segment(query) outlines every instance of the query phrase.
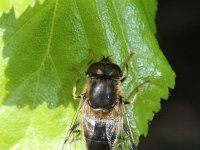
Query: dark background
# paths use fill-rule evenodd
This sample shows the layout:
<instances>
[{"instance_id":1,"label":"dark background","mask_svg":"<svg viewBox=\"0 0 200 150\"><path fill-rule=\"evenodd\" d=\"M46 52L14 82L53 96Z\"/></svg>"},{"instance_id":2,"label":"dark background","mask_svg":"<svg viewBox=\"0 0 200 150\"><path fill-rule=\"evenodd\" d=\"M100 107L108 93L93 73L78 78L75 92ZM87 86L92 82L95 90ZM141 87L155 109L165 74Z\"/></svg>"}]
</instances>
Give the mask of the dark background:
<instances>
[{"instance_id":1,"label":"dark background","mask_svg":"<svg viewBox=\"0 0 200 150\"><path fill-rule=\"evenodd\" d=\"M147 138L141 137L138 149L141 150L200 150L200 104L199 106L200 98L200 0L158 0L158 8L156 20L157 24L157 37L161 48L175 72L176 72L176 82L175 89L171 91L171 95L168 101L162 101L162 110L156 115L149 128L149 132Z\"/></svg>"}]
</instances>

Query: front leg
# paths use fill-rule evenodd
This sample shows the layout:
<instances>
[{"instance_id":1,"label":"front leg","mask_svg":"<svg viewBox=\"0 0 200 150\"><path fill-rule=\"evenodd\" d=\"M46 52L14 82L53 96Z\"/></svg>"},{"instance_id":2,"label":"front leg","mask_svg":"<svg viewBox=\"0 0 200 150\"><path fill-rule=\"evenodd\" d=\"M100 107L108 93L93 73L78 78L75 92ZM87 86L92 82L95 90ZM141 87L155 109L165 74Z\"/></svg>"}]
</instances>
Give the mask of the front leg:
<instances>
[{"instance_id":1,"label":"front leg","mask_svg":"<svg viewBox=\"0 0 200 150\"><path fill-rule=\"evenodd\" d=\"M81 95L77 95L76 91L77 93L77 86L80 80L79 78L76 82L76 83L73 87L73 92L72 93L74 100L81 99Z\"/></svg>"}]
</instances>

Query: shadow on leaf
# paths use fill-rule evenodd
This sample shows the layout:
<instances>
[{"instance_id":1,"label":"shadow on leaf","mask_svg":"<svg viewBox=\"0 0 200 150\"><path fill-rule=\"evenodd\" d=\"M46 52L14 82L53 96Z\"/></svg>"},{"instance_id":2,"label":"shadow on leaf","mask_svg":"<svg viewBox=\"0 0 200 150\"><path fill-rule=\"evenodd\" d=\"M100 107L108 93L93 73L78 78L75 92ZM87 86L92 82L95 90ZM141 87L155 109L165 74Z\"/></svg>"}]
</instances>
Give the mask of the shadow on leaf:
<instances>
[{"instance_id":1,"label":"shadow on leaf","mask_svg":"<svg viewBox=\"0 0 200 150\"><path fill-rule=\"evenodd\" d=\"M71 7L59 8L64 5L57 6L53 1L47 1L41 5L37 4L34 8L28 8L20 18L16 19L13 10L8 14L3 15L0 20L1 28L5 30L3 37L4 44L3 53L3 58L9 58L8 64L5 73L8 80L6 87L8 93L2 104L11 106L15 105L20 108L28 105L32 110L42 103L45 102L49 108L54 108L60 105L66 106L72 99L71 93L73 84L75 83L77 72L73 72L68 69L79 61L80 67L84 62L75 59L78 52L76 52L77 48L77 44L73 37L74 30L73 26L78 24L80 22L76 16L70 15ZM85 47L82 48L85 52L86 55ZM78 53L82 54L84 56L81 52Z\"/></svg>"}]
</instances>

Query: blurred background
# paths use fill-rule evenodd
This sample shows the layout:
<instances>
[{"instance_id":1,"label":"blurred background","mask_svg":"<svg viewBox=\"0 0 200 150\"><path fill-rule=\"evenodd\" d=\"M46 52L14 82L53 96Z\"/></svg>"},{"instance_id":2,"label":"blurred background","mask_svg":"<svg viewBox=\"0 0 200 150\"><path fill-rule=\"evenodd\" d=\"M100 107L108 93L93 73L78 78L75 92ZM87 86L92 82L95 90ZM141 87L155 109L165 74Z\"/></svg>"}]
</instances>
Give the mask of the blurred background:
<instances>
[{"instance_id":1,"label":"blurred background","mask_svg":"<svg viewBox=\"0 0 200 150\"><path fill-rule=\"evenodd\" d=\"M157 24L157 37L161 48L175 72L176 72L176 84L175 89L171 91L171 95L168 101L162 101L161 105L162 107L161 111L157 113L149 128L149 132L147 138L141 137L138 149L141 150L200 150L200 80L200 0L158 0L158 8L156 20Z\"/></svg>"}]
</instances>

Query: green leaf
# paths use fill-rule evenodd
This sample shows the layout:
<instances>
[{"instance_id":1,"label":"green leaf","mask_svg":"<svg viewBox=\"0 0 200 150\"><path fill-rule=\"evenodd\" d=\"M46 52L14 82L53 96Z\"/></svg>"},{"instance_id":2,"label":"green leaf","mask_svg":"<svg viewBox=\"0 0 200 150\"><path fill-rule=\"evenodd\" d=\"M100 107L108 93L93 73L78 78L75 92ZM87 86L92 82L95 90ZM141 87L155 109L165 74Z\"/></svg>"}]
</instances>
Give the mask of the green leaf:
<instances>
[{"instance_id":1,"label":"green leaf","mask_svg":"<svg viewBox=\"0 0 200 150\"><path fill-rule=\"evenodd\" d=\"M43 4L37 3L32 7L27 9L20 17L16 19L13 8L8 14L4 14L0 19L0 116L0 149L59 149L61 146L74 114L78 103L73 101L71 94L73 85L80 76L81 82L79 89L80 93L84 82L86 65L90 57L86 49L91 48L94 55L94 59L97 60L103 55L111 55L112 60L122 67L129 54L133 51L134 55L129 62L129 74L128 78L123 85L124 92L124 96L127 100L131 100L135 94L134 89L145 81L150 80L150 82L140 87L137 98L132 106L128 106L127 110L136 143L138 143L139 135L147 135L148 125L148 121L152 120L154 113L159 111L160 107L160 99L168 99L168 87L173 88L174 84L175 75L161 51L155 37L155 25L154 20L155 16L156 4L155 0L144 1L138 0L116 0L108 1L104 0L100 1L87 0L83 1L69 0L46 0ZM28 3L24 3L24 9Z\"/></svg>"},{"instance_id":2,"label":"green leaf","mask_svg":"<svg viewBox=\"0 0 200 150\"><path fill-rule=\"evenodd\" d=\"M36 1L39 1L40 5L41 4L46 0L0 0L0 15L1 17L3 13L8 13L12 7L14 8L16 17L18 18L28 7L33 7L35 5Z\"/></svg>"}]
</instances>

